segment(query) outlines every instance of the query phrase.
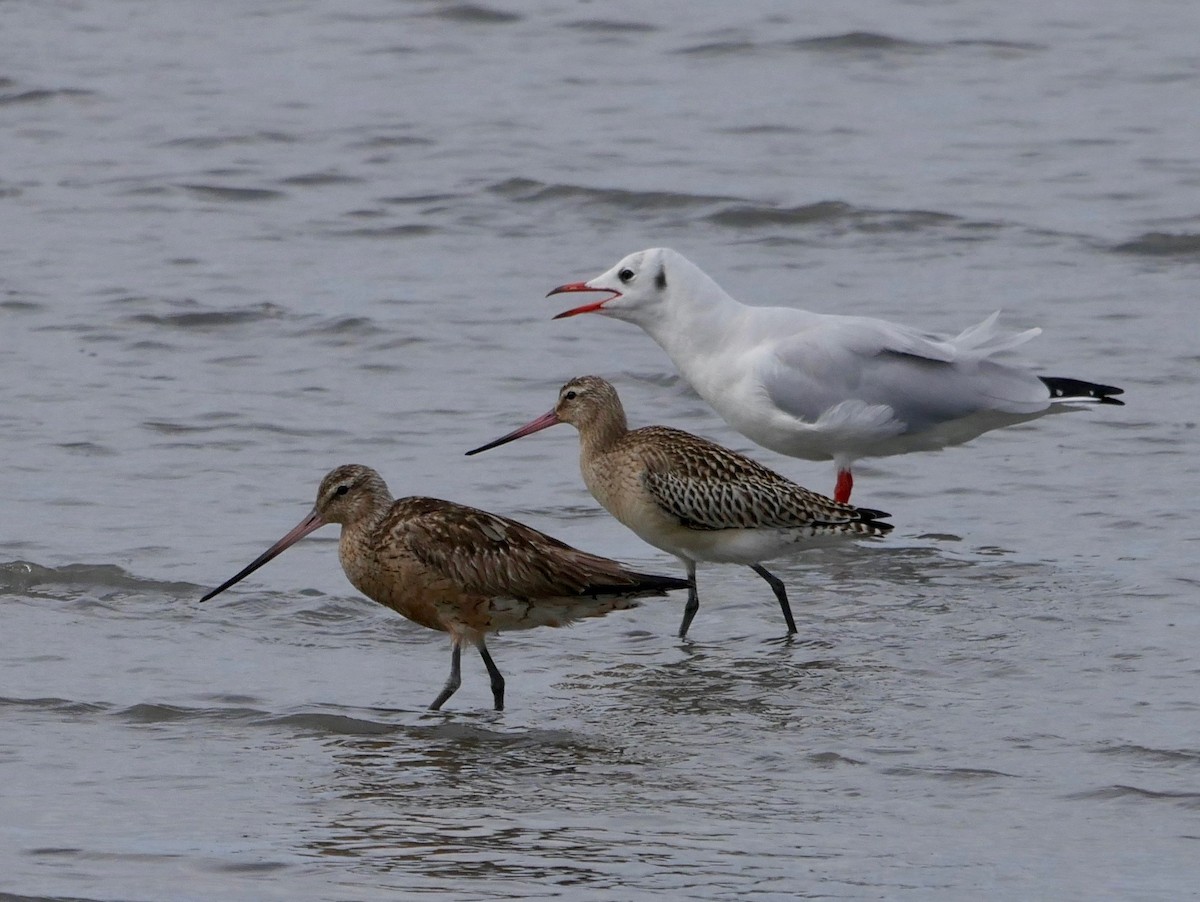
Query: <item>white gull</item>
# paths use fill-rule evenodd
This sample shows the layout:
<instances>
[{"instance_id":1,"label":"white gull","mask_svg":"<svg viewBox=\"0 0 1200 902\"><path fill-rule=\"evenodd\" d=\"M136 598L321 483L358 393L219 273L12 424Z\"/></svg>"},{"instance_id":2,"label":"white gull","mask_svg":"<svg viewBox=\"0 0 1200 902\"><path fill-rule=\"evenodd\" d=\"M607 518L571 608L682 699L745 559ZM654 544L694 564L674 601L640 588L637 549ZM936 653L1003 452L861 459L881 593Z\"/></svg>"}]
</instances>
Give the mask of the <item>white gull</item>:
<instances>
[{"instance_id":1,"label":"white gull","mask_svg":"<svg viewBox=\"0 0 1200 902\"><path fill-rule=\"evenodd\" d=\"M833 460L838 472L835 499L847 503L852 487L851 464L857 459L937 449L966 442L988 431L1087 404L1121 405L1119 388L1068 378L1038 376L1027 366L993 359L1039 335L1040 328L1006 334L997 327L998 312L953 337L934 335L904 325L868 317L823 314L792 308L747 306L734 299L696 265L672 249L654 248L630 254L598 278L559 286L548 293L605 292L610 297L563 312L557 318L595 312L639 325L661 346L686 380L732 427L756 443L782 454L810 460Z\"/></svg>"}]
</instances>

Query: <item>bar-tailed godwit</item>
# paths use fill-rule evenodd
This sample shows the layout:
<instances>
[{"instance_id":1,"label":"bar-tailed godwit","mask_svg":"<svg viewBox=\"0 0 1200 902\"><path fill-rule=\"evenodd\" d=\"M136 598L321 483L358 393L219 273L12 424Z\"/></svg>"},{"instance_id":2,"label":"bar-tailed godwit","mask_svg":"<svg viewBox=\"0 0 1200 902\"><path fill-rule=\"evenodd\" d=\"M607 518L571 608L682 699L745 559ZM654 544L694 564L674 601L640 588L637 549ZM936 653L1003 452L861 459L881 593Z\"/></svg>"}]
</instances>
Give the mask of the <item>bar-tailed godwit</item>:
<instances>
[{"instance_id":1,"label":"bar-tailed godwit","mask_svg":"<svg viewBox=\"0 0 1200 902\"><path fill-rule=\"evenodd\" d=\"M660 345L691 386L737 431L777 453L812 460L833 459L838 473L835 499L848 502L852 488L851 466L855 459L937 449L966 442L988 431L1083 405L1120 405L1121 388L1066 378L1036 376L1028 367L996 361L994 356L1036 337L1040 328L1007 335L996 327L997 313L954 337L933 335L880 319L815 313L795 308L747 306L735 300L697 266L672 249L656 248L633 253L595 279L558 286L549 293L600 292L610 296L559 314L557 318L592 312L635 323Z\"/></svg>"},{"instance_id":2,"label":"bar-tailed godwit","mask_svg":"<svg viewBox=\"0 0 1200 902\"><path fill-rule=\"evenodd\" d=\"M494 441L466 453L475 454L563 422L576 426L580 436L580 465L587 489L606 510L648 543L679 557L686 567L690 592L678 636L684 637L697 610L696 561L746 564L767 581L776 595L790 633L797 632L784 584L761 564L827 540L881 536L892 529L892 524L880 521L889 514L839 503L802 487L745 456L710 441L676 429L654 425L629 431L624 411L614 386L596 375L574 378L561 388L556 406L548 413Z\"/></svg>"},{"instance_id":3,"label":"bar-tailed godwit","mask_svg":"<svg viewBox=\"0 0 1200 902\"><path fill-rule=\"evenodd\" d=\"M486 648L485 635L494 631L565 625L577 620L637 606L637 599L689 586L684 580L631 571L616 561L580 551L519 522L466 506L427 497L410 497L394 500L379 473L364 465L343 465L329 472L321 483L313 511L252 563L200 600L205 601L229 588L308 534L329 522L342 525L338 557L349 580L361 593L422 626L449 633L453 643L450 676L430 708L437 710L459 688L461 650L466 643L475 645L489 673L496 711L503 709L505 681Z\"/></svg>"}]
</instances>

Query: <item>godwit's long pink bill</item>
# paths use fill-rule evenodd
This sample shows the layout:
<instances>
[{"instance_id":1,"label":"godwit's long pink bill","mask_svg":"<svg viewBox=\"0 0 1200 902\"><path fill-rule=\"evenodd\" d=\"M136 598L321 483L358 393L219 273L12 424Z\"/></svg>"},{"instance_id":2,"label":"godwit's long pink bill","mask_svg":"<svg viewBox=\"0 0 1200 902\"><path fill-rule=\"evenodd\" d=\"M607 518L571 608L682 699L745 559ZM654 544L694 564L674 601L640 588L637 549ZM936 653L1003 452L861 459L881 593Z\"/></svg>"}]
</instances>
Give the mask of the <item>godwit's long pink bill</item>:
<instances>
[{"instance_id":1,"label":"godwit's long pink bill","mask_svg":"<svg viewBox=\"0 0 1200 902\"><path fill-rule=\"evenodd\" d=\"M761 445L782 454L812 460L833 459L838 472L837 501L849 501L852 484L851 465L858 458L932 450L965 442L990 430L1085 405L1120 405L1121 388L1069 378L1036 376L1028 367L997 361L996 355L1033 339L1041 329L1005 335L996 325L998 313L953 337L928 334L900 324L865 317L826 315L788 307L750 307L739 303L689 260L671 249L653 248L629 255L596 279L562 285L548 293L601 292L609 297L562 312L555 319L593 312L641 326L664 350L687 381L734 429Z\"/></svg>"},{"instance_id":2,"label":"godwit's long pink bill","mask_svg":"<svg viewBox=\"0 0 1200 902\"><path fill-rule=\"evenodd\" d=\"M450 633L452 641L451 673L430 709L438 710L461 683L461 649L467 641L475 645L489 674L496 710L503 710L505 681L486 648L485 635L493 631L564 625L575 620L637 606L637 599L687 587L687 581L631 571L616 561L580 551L519 522L451 502L425 497L393 499L379 473L362 465L345 465L332 470L322 481L314 509L299 524L245 568L200 600L205 602L249 575L293 544L327 523L342 525L338 556L349 581L363 594L423 626Z\"/></svg>"},{"instance_id":3,"label":"godwit's long pink bill","mask_svg":"<svg viewBox=\"0 0 1200 902\"><path fill-rule=\"evenodd\" d=\"M647 542L680 558L688 572L689 596L679 634L685 636L699 605L696 578L696 561L727 562L746 564L771 585L791 634L797 631L784 584L761 564L827 540L881 536L893 529L883 512L844 505L803 488L741 454L680 430L657 426L629 430L621 402L612 384L596 376L574 378L561 388L555 409L494 441L466 453L471 456L565 421L577 427L580 433L582 474L589 491L610 513Z\"/></svg>"},{"instance_id":4,"label":"godwit's long pink bill","mask_svg":"<svg viewBox=\"0 0 1200 902\"><path fill-rule=\"evenodd\" d=\"M271 560L299 540L327 523L315 509L295 527L257 558L235 575L202 597L200 601L205 602L229 588Z\"/></svg>"}]
</instances>

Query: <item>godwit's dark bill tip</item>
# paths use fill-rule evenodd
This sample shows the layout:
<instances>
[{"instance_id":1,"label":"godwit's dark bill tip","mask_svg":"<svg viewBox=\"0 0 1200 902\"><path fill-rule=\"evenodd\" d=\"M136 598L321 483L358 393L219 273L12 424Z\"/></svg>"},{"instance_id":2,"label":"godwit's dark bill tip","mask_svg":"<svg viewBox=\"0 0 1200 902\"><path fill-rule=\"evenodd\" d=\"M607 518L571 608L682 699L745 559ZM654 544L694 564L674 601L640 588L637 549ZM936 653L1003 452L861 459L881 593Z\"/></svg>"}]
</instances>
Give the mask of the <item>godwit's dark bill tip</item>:
<instances>
[{"instance_id":1,"label":"godwit's dark bill tip","mask_svg":"<svg viewBox=\"0 0 1200 902\"><path fill-rule=\"evenodd\" d=\"M560 421L554 409L509 433L497 439L469 451L465 452L465 456L470 456L480 453L558 424Z\"/></svg>"},{"instance_id":2,"label":"godwit's dark bill tip","mask_svg":"<svg viewBox=\"0 0 1200 902\"><path fill-rule=\"evenodd\" d=\"M502 443L501 440L498 439L465 452L463 456L472 456L491 449Z\"/></svg>"}]
</instances>

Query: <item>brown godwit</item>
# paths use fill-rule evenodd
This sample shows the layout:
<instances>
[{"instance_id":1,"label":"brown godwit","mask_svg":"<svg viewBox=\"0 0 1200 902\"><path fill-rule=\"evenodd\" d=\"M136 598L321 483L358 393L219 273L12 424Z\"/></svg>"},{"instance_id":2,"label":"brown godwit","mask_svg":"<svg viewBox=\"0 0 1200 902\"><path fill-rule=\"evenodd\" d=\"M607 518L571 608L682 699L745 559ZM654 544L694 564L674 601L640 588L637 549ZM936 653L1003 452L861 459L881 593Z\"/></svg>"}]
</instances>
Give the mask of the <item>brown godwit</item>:
<instances>
[{"instance_id":1,"label":"brown godwit","mask_svg":"<svg viewBox=\"0 0 1200 902\"><path fill-rule=\"evenodd\" d=\"M797 632L783 582L762 566L762 562L796 552L828 539L882 536L892 529L892 524L880 520L889 514L840 503L804 488L739 453L689 433L658 425L629 430L622 405L613 385L594 375L574 378L561 388L555 409L512 432L467 454L475 454L563 422L573 424L580 433L580 465L586 486L599 503L646 542L679 557L686 567L690 592L678 636L685 636L699 605L695 574L697 561L747 564L772 587L790 632Z\"/></svg>"},{"instance_id":2,"label":"brown godwit","mask_svg":"<svg viewBox=\"0 0 1200 902\"><path fill-rule=\"evenodd\" d=\"M327 523L340 523L339 559L349 580L361 593L420 625L449 633L453 643L450 676L429 708L436 710L459 689L461 649L468 642L476 647L489 673L496 710L503 710L505 681L485 646L487 632L565 625L579 619L635 607L639 598L688 587L684 580L631 571L616 561L583 552L519 522L459 504L426 497L393 498L379 473L363 465L343 465L329 472L321 482L315 507L299 524L245 568L201 599L205 602L244 578L305 536Z\"/></svg>"}]
</instances>

